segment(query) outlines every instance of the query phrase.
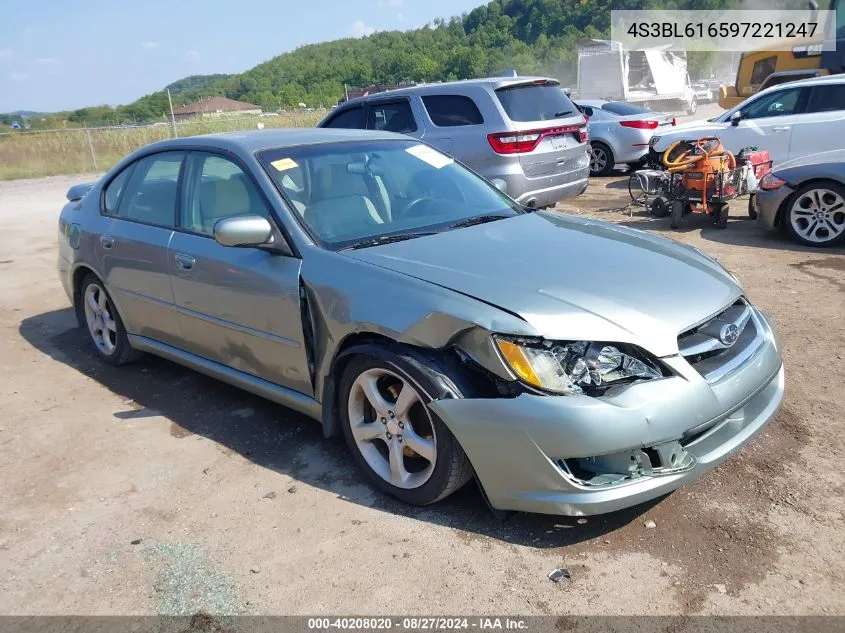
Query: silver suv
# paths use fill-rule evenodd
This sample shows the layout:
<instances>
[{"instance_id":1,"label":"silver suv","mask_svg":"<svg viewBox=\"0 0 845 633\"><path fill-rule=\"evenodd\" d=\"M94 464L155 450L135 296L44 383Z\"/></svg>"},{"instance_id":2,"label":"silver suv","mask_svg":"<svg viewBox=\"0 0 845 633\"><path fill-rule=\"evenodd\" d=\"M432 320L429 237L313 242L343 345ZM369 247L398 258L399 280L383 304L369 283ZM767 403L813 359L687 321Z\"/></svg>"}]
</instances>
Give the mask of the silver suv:
<instances>
[{"instance_id":1,"label":"silver suv","mask_svg":"<svg viewBox=\"0 0 845 633\"><path fill-rule=\"evenodd\" d=\"M562 199L579 195L586 189L589 172L588 134L585 119L560 88L557 80L540 77L512 77L480 79L415 86L350 100L328 115L318 126L328 128L367 129L402 133L420 139L453 156L496 185L519 203L532 207L549 207Z\"/></svg>"}]
</instances>

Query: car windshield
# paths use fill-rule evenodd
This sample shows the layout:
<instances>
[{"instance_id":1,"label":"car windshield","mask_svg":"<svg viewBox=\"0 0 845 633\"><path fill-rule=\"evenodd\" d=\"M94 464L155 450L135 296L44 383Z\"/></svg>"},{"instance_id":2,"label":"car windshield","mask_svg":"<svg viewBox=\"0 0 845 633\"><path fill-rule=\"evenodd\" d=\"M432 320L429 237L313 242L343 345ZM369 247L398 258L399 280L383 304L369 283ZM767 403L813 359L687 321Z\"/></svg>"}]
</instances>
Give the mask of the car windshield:
<instances>
[{"instance_id":1,"label":"car windshield","mask_svg":"<svg viewBox=\"0 0 845 633\"><path fill-rule=\"evenodd\" d=\"M512 216L524 212L522 208L492 185L444 154L420 142L405 140L373 140L322 144L267 150L259 154L259 159L304 226L321 245L332 250L376 245Z\"/></svg>"},{"instance_id":2,"label":"car windshield","mask_svg":"<svg viewBox=\"0 0 845 633\"><path fill-rule=\"evenodd\" d=\"M646 108L622 102L609 102L602 105L600 109L622 116L640 114L651 114L652 112Z\"/></svg>"}]
</instances>

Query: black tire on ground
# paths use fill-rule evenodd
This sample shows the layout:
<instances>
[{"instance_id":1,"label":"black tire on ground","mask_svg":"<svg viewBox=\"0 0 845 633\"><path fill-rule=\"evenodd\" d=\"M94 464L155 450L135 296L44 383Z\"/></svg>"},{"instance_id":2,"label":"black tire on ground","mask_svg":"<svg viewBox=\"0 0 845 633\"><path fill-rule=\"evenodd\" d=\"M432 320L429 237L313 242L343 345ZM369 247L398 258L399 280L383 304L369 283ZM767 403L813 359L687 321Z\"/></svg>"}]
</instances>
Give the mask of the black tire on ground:
<instances>
[{"instance_id":1,"label":"black tire on ground","mask_svg":"<svg viewBox=\"0 0 845 633\"><path fill-rule=\"evenodd\" d=\"M833 181L817 181L802 186L784 201L779 212L780 223L785 229L790 238L802 244L815 247L826 247L841 244L845 239L845 208L834 197L839 196L840 200L845 201L845 186ZM804 220L796 215L796 223L810 230L812 235L816 239L809 239L800 233L793 224L793 210L796 206L800 206L802 200L808 200L808 194L810 199L817 198L825 215L822 219L818 221L813 230L812 223L816 219L808 214ZM838 235L834 234L834 230L840 230Z\"/></svg>"},{"instance_id":2,"label":"black tire on ground","mask_svg":"<svg viewBox=\"0 0 845 633\"><path fill-rule=\"evenodd\" d=\"M655 217L664 218L670 215L670 206L667 200L661 196L657 196L651 203L650 208L650 213Z\"/></svg>"},{"instance_id":3,"label":"black tire on ground","mask_svg":"<svg viewBox=\"0 0 845 633\"><path fill-rule=\"evenodd\" d=\"M759 214L757 205L756 194L750 194L748 204L748 215L751 220L756 220Z\"/></svg>"},{"instance_id":4,"label":"black tire on ground","mask_svg":"<svg viewBox=\"0 0 845 633\"><path fill-rule=\"evenodd\" d=\"M607 145L601 142L593 142L591 145L590 176L599 177L609 174L613 169L615 165L613 153ZM599 163L599 166L594 169L594 163Z\"/></svg>"},{"instance_id":5,"label":"black tire on ground","mask_svg":"<svg viewBox=\"0 0 845 633\"><path fill-rule=\"evenodd\" d=\"M680 228L683 222L684 208L684 203L679 200L674 200L671 205L671 211L670 224L671 228L676 229Z\"/></svg>"},{"instance_id":6,"label":"black tire on ground","mask_svg":"<svg viewBox=\"0 0 845 633\"><path fill-rule=\"evenodd\" d=\"M689 103L686 112L689 115L693 115L696 113L697 109L697 101L695 97L693 97Z\"/></svg>"},{"instance_id":7,"label":"black tire on ground","mask_svg":"<svg viewBox=\"0 0 845 633\"><path fill-rule=\"evenodd\" d=\"M90 344L100 359L111 365L118 366L136 359L141 354L132 349L129 343L125 327L111 297L106 290L102 281L95 275L89 273L83 280L80 289L78 302L76 306L79 322L83 324ZM109 354L96 343L89 327L84 304L90 287L104 294L104 299L107 311L114 323L114 348Z\"/></svg>"},{"instance_id":8,"label":"black tire on ground","mask_svg":"<svg viewBox=\"0 0 845 633\"><path fill-rule=\"evenodd\" d=\"M380 348L381 358L364 354L354 356L346 366L340 379L338 390L338 407L342 431L355 461L361 471L372 486L381 491L409 504L422 506L436 502L455 492L470 480L473 472L470 462L457 440L442 421L426 406L430 400L429 393L436 393L436 388L426 383L432 380L413 368L407 357L385 348ZM418 415L428 415L423 421L430 421L435 448L435 461L433 470L427 480L416 488L404 488L396 486L382 478L365 459L353 435L349 409L350 399L355 380L368 370L384 370L400 377L408 385L412 385L419 396L421 404ZM427 365L428 370L439 374L440 369Z\"/></svg>"},{"instance_id":9,"label":"black tire on ground","mask_svg":"<svg viewBox=\"0 0 845 633\"><path fill-rule=\"evenodd\" d=\"M714 217L717 228L723 229L727 227L729 215L729 204L725 203L716 205L714 209Z\"/></svg>"}]
</instances>

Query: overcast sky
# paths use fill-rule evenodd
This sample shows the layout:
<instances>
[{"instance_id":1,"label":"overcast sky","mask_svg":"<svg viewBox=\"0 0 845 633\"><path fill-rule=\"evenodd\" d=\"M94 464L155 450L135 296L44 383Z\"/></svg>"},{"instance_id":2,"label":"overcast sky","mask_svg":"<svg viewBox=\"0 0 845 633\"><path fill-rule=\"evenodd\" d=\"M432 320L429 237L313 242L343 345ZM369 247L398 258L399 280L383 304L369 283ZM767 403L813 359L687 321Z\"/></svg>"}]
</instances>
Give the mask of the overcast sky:
<instances>
[{"instance_id":1,"label":"overcast sky","mask_svg":"<svg viewBox=\"0 0 845 633\"><path fill-rule=\"evenodd\" d=\"M421 26L437 17L449 18L483 4L484 0L252 0L148 0L144 2L29 0L5 3L0 13L0 113L18 110L52 111L74 109L88 105L129 103L176 80L192 74L236 73L304 44L372 33L376 30L405 30Z\"/></svg>"}]
</instances>

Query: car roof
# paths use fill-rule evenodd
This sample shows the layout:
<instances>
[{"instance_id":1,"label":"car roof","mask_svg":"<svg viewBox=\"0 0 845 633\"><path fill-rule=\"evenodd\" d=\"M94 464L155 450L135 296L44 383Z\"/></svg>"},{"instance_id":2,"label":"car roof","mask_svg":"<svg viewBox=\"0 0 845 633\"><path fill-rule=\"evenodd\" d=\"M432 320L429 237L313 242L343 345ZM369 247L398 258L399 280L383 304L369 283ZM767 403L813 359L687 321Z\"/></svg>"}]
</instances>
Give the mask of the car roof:
<instances>
[{"instance_id":1,"label":"car roof","mask_svg":"<svg viewBox=\"0 0 845 633\"><path fill-rule=\"evenodd\" d=\"M538 82L552 82L556 85L561 85L558 80L550 77L538 76L519 76L515 77L491 77L432 83L424 83L413 86L380 92L350 99L342 106L364 102L375 99L414 94L420 94L440 93L444 89L480 86L495 90L511 86L526 85Z\"/></svg>"},{"instance_id":2,"label":"car roof","mask_svg":"<svg viewBox=\"0 0 845 633\"><path fill-rule=\"evenodd\" d=\"M797 87L821 85L832 83L845 83L845 75L830 75L817 77L813 77L805 79L786 82L769 87L756 94L763 94L786 87Z\"/></svg>"},{"instance_id":3,"label":"car roof","mask_svg":"<svg viewBox=\"0 0 845 633\"><path fill-rule=\"evenodd\" d=\"M612 103L612 101L599 99L588 99L582 100L577 98L572 100L579 105L584 105L592 107L597 107L601 108L604 104Z\"/></svg>"},{"instance_id":4,"label":"car roof","mask_svg":"<svg viewBox=\"0 0 845 633\"><path fill-rule=\"evenodd\" d=\"M184 147L222 149L238 152L253 153L263 150L315 144L371 140L409 140L407 136L395 133L367 130L328 128L287 128L285 129L257 130L221 133L164 140L143 148L147 150L178 149Z\"/></svg>"}]
</instances>

